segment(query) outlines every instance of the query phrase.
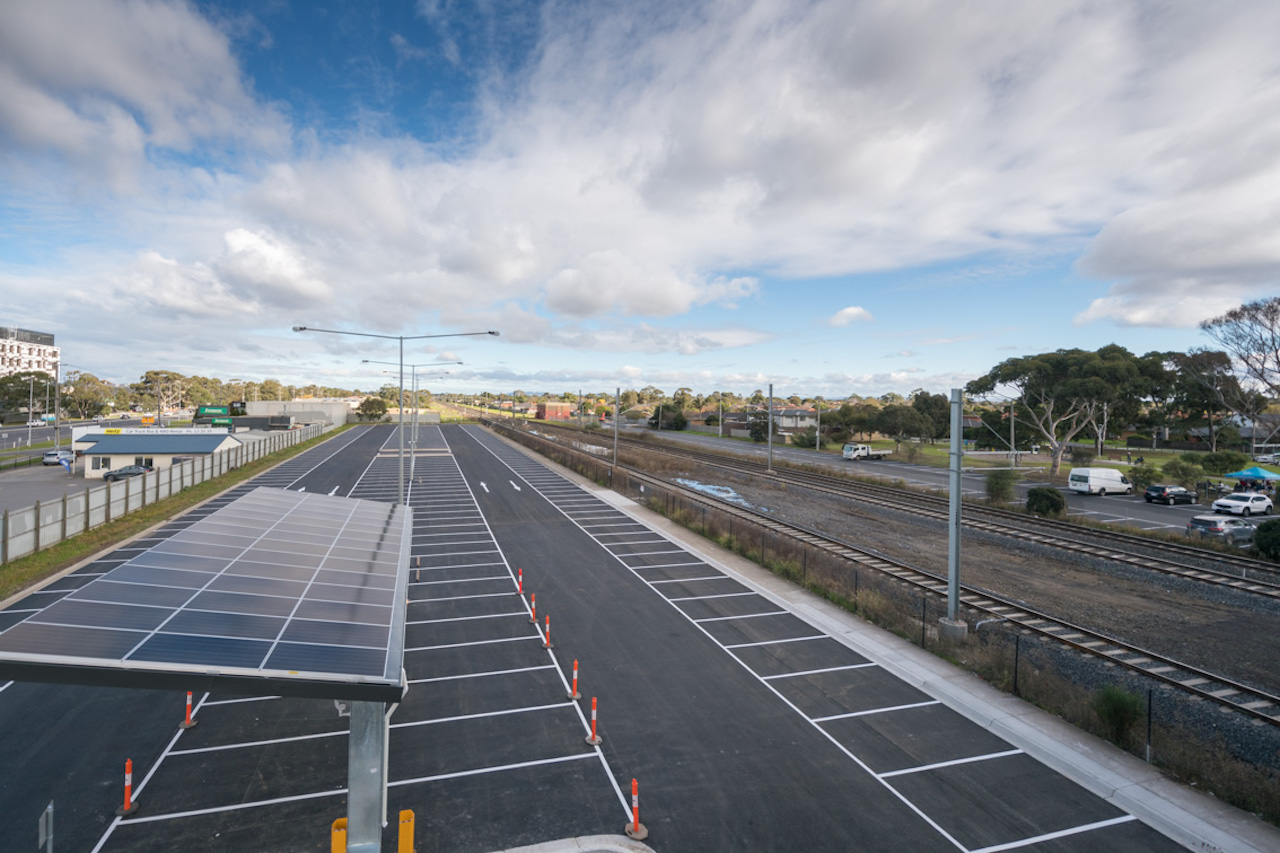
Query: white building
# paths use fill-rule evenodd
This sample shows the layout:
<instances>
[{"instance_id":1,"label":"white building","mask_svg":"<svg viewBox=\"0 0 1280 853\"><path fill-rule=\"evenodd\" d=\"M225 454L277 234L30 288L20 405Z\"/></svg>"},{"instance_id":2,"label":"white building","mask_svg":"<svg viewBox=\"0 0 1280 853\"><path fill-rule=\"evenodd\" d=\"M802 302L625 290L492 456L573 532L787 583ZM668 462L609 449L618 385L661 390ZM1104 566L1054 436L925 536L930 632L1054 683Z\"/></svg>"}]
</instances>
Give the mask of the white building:
<instances>
[{"instance_id":1,"label":"white building","mask_svg":"<svg viewBox=\"0 0 1280 853\"><path fill-rule=\"evenodd\" d=\"M12 327L0 327L0 376L27 371L35 371L44 372L52 378L57 378L60 358L60 350L54 343L54 336L50 334Z\"/></svg>"}]
</instances>

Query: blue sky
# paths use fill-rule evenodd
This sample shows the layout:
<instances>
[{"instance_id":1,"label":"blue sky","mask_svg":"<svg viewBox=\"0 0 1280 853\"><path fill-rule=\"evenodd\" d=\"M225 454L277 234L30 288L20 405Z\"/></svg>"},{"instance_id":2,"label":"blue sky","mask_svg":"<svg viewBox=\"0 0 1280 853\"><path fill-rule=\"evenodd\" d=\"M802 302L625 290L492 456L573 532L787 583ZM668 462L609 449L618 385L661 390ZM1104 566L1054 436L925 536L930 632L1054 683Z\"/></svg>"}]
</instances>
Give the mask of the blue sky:
<instances>
[{"instance_id":1,"label":"blue sky","mask_svg":"<svg viewBox=\"0 0 1280 853\"><path fill-rule=\"evenodd\" d=\"M406 347L408 362L465 361L431 386L440 390L725 389L837 397L953 388L1017 354L1118 343L1138 353L1209 345L1195 324L1249 300L1277 295L1280 253L1280 72L1271 35L1280 31L1280 5L1264 0L1186 4L921 0L721 0L717 2L228 2L16 0L0 34L0 323L56 333L68 367L132 382L145 370L368 388L383 382L360 359L395 359L395 342L290 332L297 325L405 336L498 329L502 336L419 342Z\"/></svg>"}]
</instances>

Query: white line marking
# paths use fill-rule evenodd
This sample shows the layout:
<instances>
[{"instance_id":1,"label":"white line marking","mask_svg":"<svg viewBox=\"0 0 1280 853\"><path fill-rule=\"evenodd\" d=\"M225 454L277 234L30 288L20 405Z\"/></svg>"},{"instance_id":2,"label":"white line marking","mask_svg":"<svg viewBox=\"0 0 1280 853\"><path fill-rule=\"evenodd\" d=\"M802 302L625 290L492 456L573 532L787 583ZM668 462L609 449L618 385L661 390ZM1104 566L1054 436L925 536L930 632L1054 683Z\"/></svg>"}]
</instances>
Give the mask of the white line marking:
<instances>
[{"instance_id":1,"label":"white line marking","mask_svg":"<svg viewBox=\"0 0 1280 853\"><path fill-rule=\"evenodd\" d=\"M569 701L559 703L537 706L531 706L465 715L392 724L390 728L403 728L471 720L533 712L568 708L576 703Z\"/></svg>"},{"instance_id":2,"label":"white line marking","mask_svg":"<svg viewBox=\"0 0 1280 853\"><path fill-rule=\"evenodd\" d=\"M651 585L678 583L688 583L700 581L706 581L728 579L726 575L717 575L715 576L710 576L690 578L665 579L661 580L647 581Z\"/></svg>"},{"instance_id":3,"label":"white line marking","mask_svg":"<svg viewBox=\"0 0 1280 853\"><path fill-rule=\"evenodd\" d=\"M517 492L522 491L520 487L512 480L508 480L511 485Z\"/></svg>"},{"instance_id":4,"label":"white line marking","mask_svg":"<svg viewBox=\"0 0 1280 853\"><path fill-rule=\"evenodd\" d=\"M805 676L833 672L872 667L878 666L873 662L861 663L863 664L848 665L819 669L787 673L783 673L767 676L762 676L763 680L770 680Z\"/></svg>"},{"instance_id":5,"label":"white line marking","mask_svg":"<svg viewBox=\"0 0 1280 853\"><path fill-rule=\"evenodd\" d=\"M333 737L345 737L350 733L346 730L335 730L335 731L285 737L256 741L251 741L182 750L175 750L170 752L170 756L219 752L245 748Z\"/></svg>"},{"instance_id":6,"label":"white line marking","mask_svg":"<svg viewBox=\"0 0 1280 853\"><path fill-rule=\"evenodd\" d=\"M330 497L331 496L335 495L338 490L339 486L336 486L328 493Z\"/></svg>"},{"instance_id":7,"label":"white line marking","mask_svg":"<svg viewBox=\"0 0 1280 853\"><path fill-rule=\"evenodd\" d=\"M942 768L1015 755L1024 754L1021 749L1013 749L1005 751L958 759L878 774L881 779L920 772L924 772Z\"/></svg>"},{"instance_id":8,"label":"white line marking","mask_svg":"<svg viewBox=\"0 0 1280 853\"><path fill-rule=\"evenodd\" d=\"M558 758L547 759L483 768L461 772L408 779L389 782L387 787L395 787L407 785L433 782L517 769L555 764L596 757L597 752L593 751L588 753L577 754Z\"/></svg>"},{"instance_id":9,"label":"white line marking","mask_svg":"<svg viewBox=\"0 0 1280 853\"><path fill-rule=\"evenodd\" d=\"M747 614L736 616L713 617L700 619L692 619L691 621L698 624L709 622L729 621L730 620L755 618L776 615L790 615L789 611L783 610L776 611Z\"/></svg>"},{"instance_id":10,"label":"white line marking","mask_svg":"<svg viewBox=\"0 0 1280 853\"><path fill-rule=\"evenodd\" d=\"M670 598L669 601L674 602L696 601L735 597L756 596L759 594L751 590L746 592L740 592L703 596L699 596L676 598Z\"/></svg>"},{"instance_id":11,"label":"white line marking","mask_svg":"<svg viewBox=\"0 0 1280 853\"><path fill-rule=\"evenodd\" d=\"M487 484L482 481L479 485L483 488L486 493L489 493L489 489L487 485Z\"/></svg>"},{"instance_id":12,"label":"white line marking","mask_svg":"<svg viewBox=\"0 0 1280 853\"><path fill-rule=\"evenodd\" d=\"M1101 821L1014 842L977 849L969 853L996 853L1000 851L1009 850L1097 829L1129 822L1137 819L1132 815L1125 815L1109 820Z\"/></svg>"},{"instance_id":13,"label":"white line marking","mask_svg":"<svg viewBox=\"0 0 1280 853\"><path fill-rule=\"evenodd\" d=\"M496 676L551 669L557 669L557 667L551 664L541 666L518 668L504 670L475 673L419 679L412 679L407 683L414 684L430 683Z\"/></svg>"},{"instance_id":14,"label":"white line marking","mask_svg":"<svg viewBox=\"0 0 1280 853\"><path fill-rule=\"evenodd\" d=\"M537 640L542 641L541 635L536 635L499 639L419 647L407 648L404 650L406 653L424 651L479 646L512 642Z\"/></svg>"},{"instance_id":15,"label":"white line marking","mask_svg":"<svg viewBox=\"0 0 1280 853\"><path fill-rule=\"evenodd\" d=\"M453 617L441 619L406 621L405 625L435 624L474 621L519 616L523 617L528 615L528 610L517 612L493 614L465 617ZM429 599L428 601L417 601L414 603L430 603Z\"/></svg>"},{"instance_id":16,"label":"white line marking","mask_svg":"<svg viewBox=\"0 0 1280 853\"><path fill-rule=\"evenodd\" d=\"M255 696L253 697L247 697L223 700L209 701L203 703L204 707L235 704L251 702L266 701L283 699L283 696L263 696L259 697Z\"/></svg>"},{"instance_id":17,"label":"white line marking","mask_svg":"<svg viewBox=\"0 0 1280 853\"><path fill-rule=\"evenodd\" d=\"M792 638L778 639L738 644L732 644L723 646L726 650L759 647L777 644L830 639L827 634L821 635L811 635Z\"/></svg>"},{"instance_id":18,"label":"white line marking","mask_svg":"<svg viewBox=\"0 0 1280 853\"><path fill-rule=\"evenodd\" d=\"M830 721L910 709L941 704L940 700L930 700L916 703L912 703L894 706L890 706L817 718L812 718L811 722L818 724Z\"/></svg>"}]
</instances>

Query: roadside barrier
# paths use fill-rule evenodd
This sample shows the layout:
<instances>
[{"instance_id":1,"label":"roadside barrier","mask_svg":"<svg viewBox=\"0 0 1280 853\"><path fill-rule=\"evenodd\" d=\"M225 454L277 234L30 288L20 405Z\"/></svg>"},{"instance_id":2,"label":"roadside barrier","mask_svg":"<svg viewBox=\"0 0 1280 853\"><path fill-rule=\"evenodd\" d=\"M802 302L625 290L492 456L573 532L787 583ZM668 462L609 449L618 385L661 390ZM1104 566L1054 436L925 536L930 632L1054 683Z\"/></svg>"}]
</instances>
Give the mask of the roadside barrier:
<instances>
[{"instance_id":1,"label":"roadside barrier","mask_svg":"<svg viewBox=\"0 0 1280 853\"><path fill-rule=\"evenodd\" d=\"M644 840L648 835L647 828L639 822L638 787L638 781L633 777L632 784L632 821L625 827L625 834L629 837L636 840Z\"/></svg>"},{"instance_id":2,"label":"roadside barrier","mask_svg":"<svg viewBox=\"0 0 1280 853\"><path fill-rule=\"evenodd\" d=\"M192 691L186 691L185 716L184 722L179 727L183 729L189 729L195 726L197 721L192 719Z\"/></svg>"},{"instance_id":3,"label":"roadside barrier","mask_svg":"<svg viewBox=\"0 0 1280 853\"><path fill-rule=\"evenodd\" d=\"M597 733L597 697L592 697L591 725L591 735L586 738L586 742L592 745L598 745L602 742Z\"/></svg>"},{"instance_id":4,"label":"roadside barrier","mask_svg":"<svg viewBox=\"0 0 1280 853\"><path fill-rule=\"evenodd\" d=\"M126 760L125 769L125 780L123 804L121 808L117 810L116 814L120 816L127 816L133 813L137 810L137 805L132 798L132 758Z\"/></svg>"},{"instance_id":5,"label":"roadside barrier","mask_svg":"<svg viewBox=\"0 0 1280 853\"><path fill-rule=\"evenodd\" d=\"M581 698L578 689L578 660L574 658L572 673L572 688L569 694L569 698L575 700Z\"/></svg>"}]
</instances>

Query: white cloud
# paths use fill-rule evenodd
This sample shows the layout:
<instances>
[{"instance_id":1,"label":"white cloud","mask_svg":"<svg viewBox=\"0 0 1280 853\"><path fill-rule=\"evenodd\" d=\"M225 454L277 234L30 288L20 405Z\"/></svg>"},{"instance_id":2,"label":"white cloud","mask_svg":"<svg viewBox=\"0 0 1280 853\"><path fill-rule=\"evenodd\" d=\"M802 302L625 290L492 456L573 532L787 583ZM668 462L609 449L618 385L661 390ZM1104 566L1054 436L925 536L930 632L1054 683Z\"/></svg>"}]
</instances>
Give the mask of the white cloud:
<instances>
[{"instance_id":1,"label":"white cloud","mask_svg":"<svg viewBox=\"0 0 1280 853\"><path fill-rule=\"evenodd\" d=\"M854 322L869 322L874 320L873 316L864 308L857 306L852 306L842 309L832 316L827 321L827 325L835 327L842 327Z\"/></svg>"},{"instance_id":2,"label":"white cloud","mask_svg":"<svg viewBox=\"0 0 1280 853\"><path fill-rule=\"evenodd\" d=\"M100 179L120 190L129 189L144 165L149 147L187 153L208 143L246 145L261 149L278 149L287 138L288 128L271 107L259 104L245 82L225 36L187 3L158 0L78 0L20 0L5 4L5 25L0 30L0 140L6 140L5 165L12 173L32 176L20 156L49 155L75 165L78 175ZM40 178L47 180L51 172L41 168Z\"/></svg>"}]
</instances>

